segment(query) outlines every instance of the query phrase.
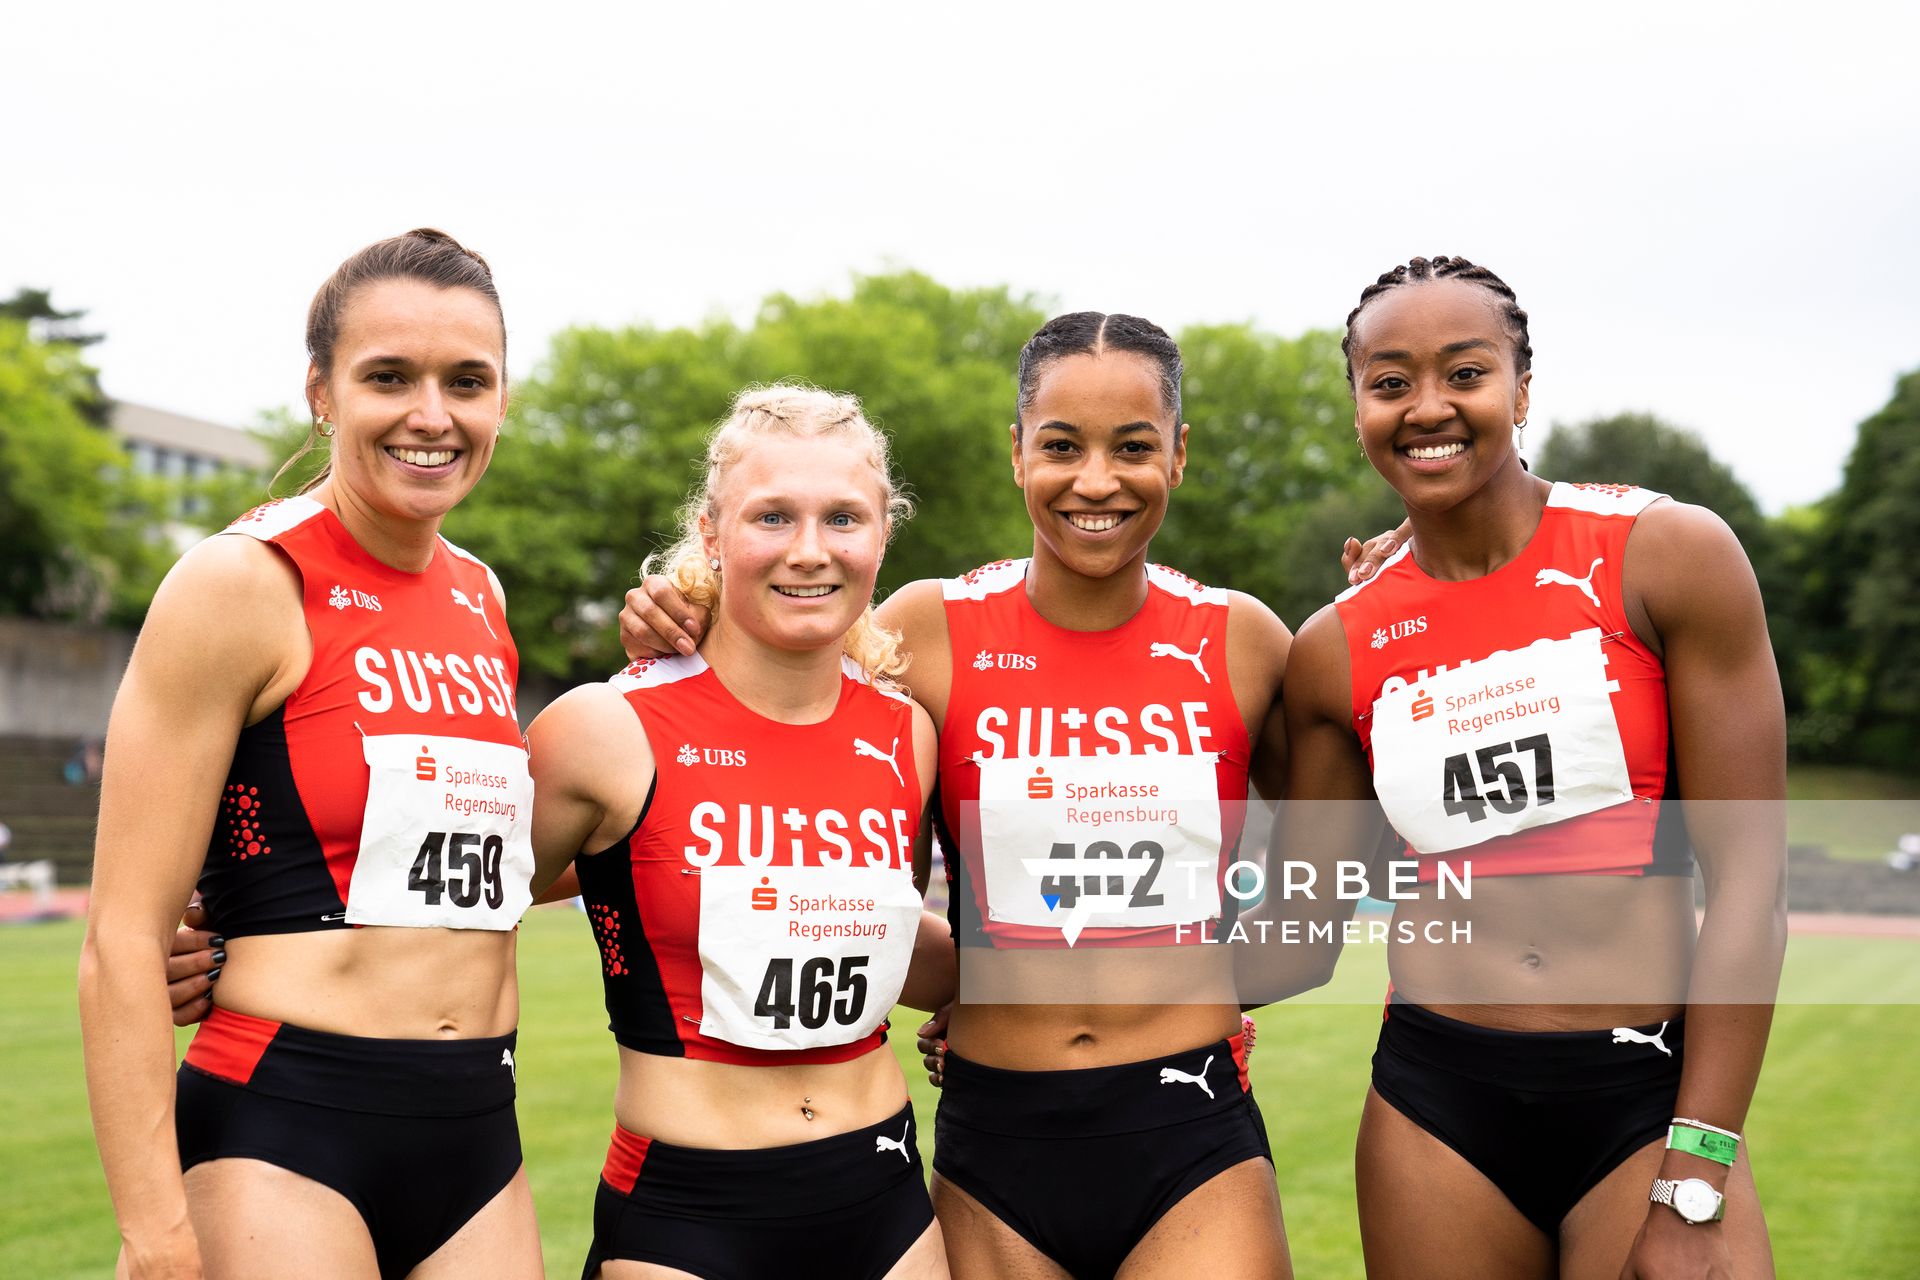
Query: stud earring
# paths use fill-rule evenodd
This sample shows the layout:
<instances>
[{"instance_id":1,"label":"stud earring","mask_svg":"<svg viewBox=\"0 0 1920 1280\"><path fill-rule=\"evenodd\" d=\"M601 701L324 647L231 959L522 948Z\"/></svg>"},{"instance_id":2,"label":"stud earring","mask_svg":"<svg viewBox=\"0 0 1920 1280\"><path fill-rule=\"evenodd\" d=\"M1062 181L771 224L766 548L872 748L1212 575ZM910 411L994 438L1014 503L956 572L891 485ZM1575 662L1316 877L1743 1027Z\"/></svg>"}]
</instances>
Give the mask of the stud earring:
<instances>
[{"instance_id":1,"label":"stud earring","mask_svg":"<svg viewBox=\"0 0 1920 1280\"><path fill-rule=\"evenodd\" d=\"M716 557L711 557L708 562L710 569L718 574L721 568L721 561Z\"/></svg>"}]
</instances>

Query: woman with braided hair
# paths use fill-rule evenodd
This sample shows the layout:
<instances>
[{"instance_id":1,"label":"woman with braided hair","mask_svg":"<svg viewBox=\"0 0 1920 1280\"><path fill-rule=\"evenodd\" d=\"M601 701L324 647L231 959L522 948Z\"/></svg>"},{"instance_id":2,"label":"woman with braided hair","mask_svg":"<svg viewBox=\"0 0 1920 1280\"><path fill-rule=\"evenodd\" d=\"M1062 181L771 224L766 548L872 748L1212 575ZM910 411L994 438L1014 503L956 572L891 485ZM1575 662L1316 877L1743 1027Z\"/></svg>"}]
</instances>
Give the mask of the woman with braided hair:
<instances>
[{"instance_id":1,"label":"woman with braided hair","mask_svg":"<svg viewBox=\"0 0 1920 1280\"><path fill-rule=\"evenodd\" d=\"M1349 318L1345 345L1361 448L1405 502L1413 537L1376 575L1312 617L1296 639L1286 682L1289 799L1377 803L1418 862L1418 893L1398 904L1390 956L1392 986L1360 1130L1356 1168L1369 1276L1766 1276L1771 1253L1739 1131L1759 1072L1784 942L1784 833L1777 803L1784 791L1782 701L1755 577L1736 539L1713 513L1624 485L1550 484L1523 469L1516 444L1529 410L1532 356L1525 312L1496 274L1446 256L1397 266L1365 291ZM1706 913L1695 931L1689 835L1706 883ZM1365 824L1335 841L1356 852L1372 845Z\"/></svg>"},{"instance_id":2,"label":"woman with braided hair","mask_svg":"<svg viewBox=\"0 0 1920 1280\"><path fill-rule=\"evenodd\" d=\"M877 613L901 634L911 692L940 725L938 826L950 878L950 914L962 963L936 1131L934 1197L954 1274L961 1277L1273 1277L1291 1274L1267 1137L1246 1076L1243 1032L1227 948L1201 945L1231 909L1220 874L1234 856L1250 780L1269 796L1279 767L1277 694L1290 635L1266 605L1148 563L1147 550L1186 467L1187 427L1180 420L1181 353L1163 329L1137 317L1081 312L1050 319L1022 351L1009 454L1034 530L1031 556L900 588ZM699 619L657 576L629 597L623 628L630 652L690 651ZM1073 796L1139 797L1151 791L1160 802L1080 805Z\"/></svg>"}]
</instances>

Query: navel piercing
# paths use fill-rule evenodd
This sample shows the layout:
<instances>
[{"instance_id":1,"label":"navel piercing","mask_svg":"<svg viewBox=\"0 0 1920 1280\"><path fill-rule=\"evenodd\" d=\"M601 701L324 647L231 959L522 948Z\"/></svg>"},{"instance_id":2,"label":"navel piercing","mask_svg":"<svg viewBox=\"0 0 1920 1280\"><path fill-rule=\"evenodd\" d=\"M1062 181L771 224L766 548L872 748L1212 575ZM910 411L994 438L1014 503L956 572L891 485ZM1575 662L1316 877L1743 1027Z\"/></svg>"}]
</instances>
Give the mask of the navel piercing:
<instances>
[{"instance_id":1,"label":"navel piercing","mask_svg":"<svg viewBox=\"0 0 1920 1280\"><path fill-rule=\"evenodd\" d=\"M811 1121L815 1119L815 1114L810 1105L811 1101L810 1095L803 1098L803 1105L801 1109L804 1117L807 1121Z\"/></svg>"}]
</instances>

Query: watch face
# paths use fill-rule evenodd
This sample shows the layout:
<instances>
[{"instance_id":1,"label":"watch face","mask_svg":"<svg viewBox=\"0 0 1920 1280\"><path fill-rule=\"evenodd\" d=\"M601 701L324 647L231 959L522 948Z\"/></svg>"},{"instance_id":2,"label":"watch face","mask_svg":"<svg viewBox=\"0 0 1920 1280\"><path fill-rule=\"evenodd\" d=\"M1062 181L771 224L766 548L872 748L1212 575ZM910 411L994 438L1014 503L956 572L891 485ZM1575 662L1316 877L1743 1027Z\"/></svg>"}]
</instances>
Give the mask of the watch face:
<instances>
[{"instance_id":1,"label":"watch face","mask_svg":"<svg viewBox=\"0 0 1920 1280\"><path fill-rule=\"evenodd\" d=\"M1673 1207L1690 1222L1705 1222L1712 1218L1717 1207L1719 1197L1709 1184L1700 1179L1688 1179L1679 1182L1673 1191Z\"/></svg>"}]
</instances>

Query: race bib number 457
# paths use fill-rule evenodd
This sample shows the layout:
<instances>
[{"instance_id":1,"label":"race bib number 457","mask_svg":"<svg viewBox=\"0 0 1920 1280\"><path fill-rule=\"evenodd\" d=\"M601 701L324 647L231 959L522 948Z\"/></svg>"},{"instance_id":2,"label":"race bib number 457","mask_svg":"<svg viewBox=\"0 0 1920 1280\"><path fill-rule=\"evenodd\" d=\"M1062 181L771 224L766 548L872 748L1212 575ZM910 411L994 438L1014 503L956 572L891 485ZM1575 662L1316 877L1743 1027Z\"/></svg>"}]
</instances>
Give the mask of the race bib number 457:
<instances>
[{"instance_id":1,"label":"race bib number 457","mask_svg":"<svg viewBox=\"0 0 1920 1280\"><path fill-rule=\"evenodd\" d=\"M1372 742L1376 794L1395 829L1419 853L1441 853L1593 812L1633 798L1598 629L1503 652L1382 695L1374 703Z\"/></svg>"},{"instance_id":2,"label":"race bib number 457","mask_svg":"<svg viewBox=\"0 0 1920 1280\"><path fill-rule=\"evenodd\" d=\"M1221 817L1213 755L1150 755L981 759L979 825L990 920L1020 925L1059 928L1070 946L1085 927L1145 927L1198 923L1220 915Z\"/></svg>"}]
</instances>

